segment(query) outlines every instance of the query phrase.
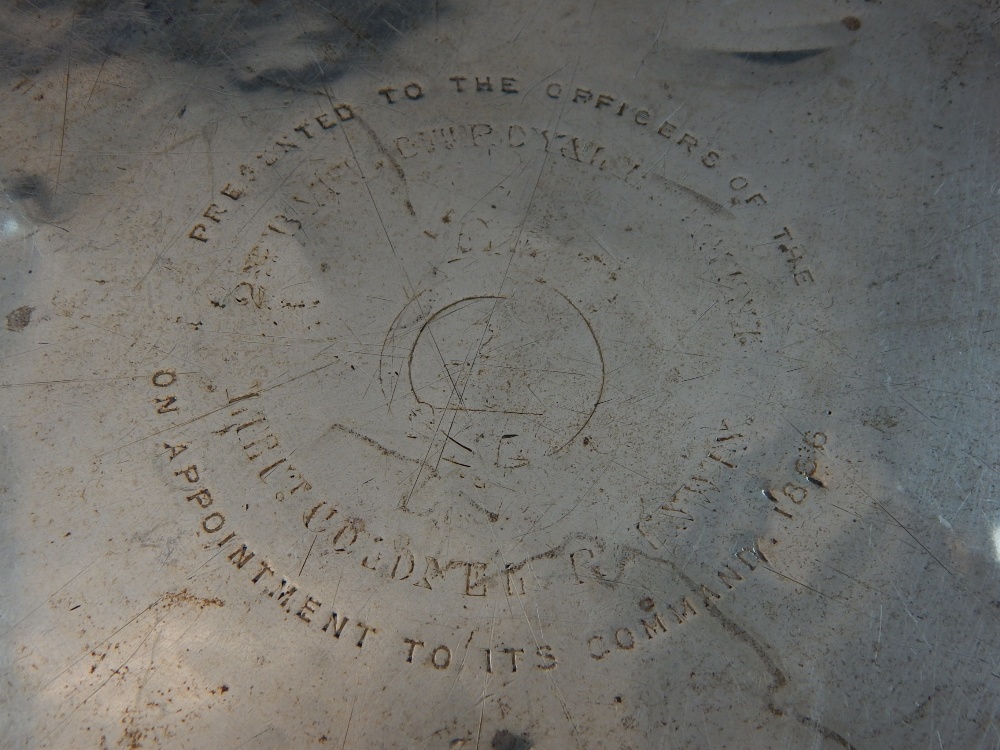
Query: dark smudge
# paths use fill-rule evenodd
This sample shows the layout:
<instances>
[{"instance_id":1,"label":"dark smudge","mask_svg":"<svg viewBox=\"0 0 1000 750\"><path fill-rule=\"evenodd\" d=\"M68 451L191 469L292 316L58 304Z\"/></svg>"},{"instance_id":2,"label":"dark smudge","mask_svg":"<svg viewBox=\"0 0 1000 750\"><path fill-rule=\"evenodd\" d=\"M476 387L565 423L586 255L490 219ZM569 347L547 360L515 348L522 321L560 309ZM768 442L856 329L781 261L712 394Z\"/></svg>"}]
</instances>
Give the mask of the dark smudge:
<instances>
[{"instance_id":1,"label":"dark smudge","mask_svg":"<svg viewBox=\"0 0 1000 750\"><path fill-rule=\"evenodd\" d=\"M782 50L733 53L737 57L750 62L768 65L789 65L819 55L829 50L827 48L810 48L812 49Z\"/></svg>"},{"instance_id":2,"label":"dark smudge","mask_svg":"<svg viewBox=\"0 0 1000 750\"><path fill-rule=\"evenodd\" d=\"M494 750L531 750L532 744L526 736L522 735L517 735L507 730L499 730L492 739L491 746Z\"/></svg>"}]
</instances>

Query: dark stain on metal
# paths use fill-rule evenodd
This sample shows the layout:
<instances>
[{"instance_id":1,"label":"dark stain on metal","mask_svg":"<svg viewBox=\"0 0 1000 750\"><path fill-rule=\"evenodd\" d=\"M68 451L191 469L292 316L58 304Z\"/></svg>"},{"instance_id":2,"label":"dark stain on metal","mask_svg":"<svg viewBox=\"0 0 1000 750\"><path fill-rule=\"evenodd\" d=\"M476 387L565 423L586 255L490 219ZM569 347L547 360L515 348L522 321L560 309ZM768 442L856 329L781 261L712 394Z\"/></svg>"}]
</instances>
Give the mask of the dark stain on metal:
<instances>
[{"instance_id":1,"label":"dark stain on metal","mask_svg":"<svg viewBox=\"0 0 1000 750\"><path fill-rule=\"evenodd\" d=\"M530 750L533 746L530 740L524 735L517 735L507 730L499 730L492 739L491 746L494 750Z\"/></svg>"},{"instance_id":2,"label":"dark stain on metal","mask_svg":"<svg viewBox=\"0 0 1000 750\"><path fill-rule=\"evenodd\" d=\"M827 48L812 48L808 49L762 51L733 53L738 57L750 62L768 65L789 65L817 56L827 51Z\"/></svg>"},{"instance_id":3,"label":"dark stain on metal","mask_svg":"<svg viewBox=\"0 0 1000 750\"><path fill-rule=\"evenodd\" d=\"M8 314L6 318L6 326L8 331L21 331L29 324L34 308L29 306L21 306Z\"/></svg>"}]
</instances>

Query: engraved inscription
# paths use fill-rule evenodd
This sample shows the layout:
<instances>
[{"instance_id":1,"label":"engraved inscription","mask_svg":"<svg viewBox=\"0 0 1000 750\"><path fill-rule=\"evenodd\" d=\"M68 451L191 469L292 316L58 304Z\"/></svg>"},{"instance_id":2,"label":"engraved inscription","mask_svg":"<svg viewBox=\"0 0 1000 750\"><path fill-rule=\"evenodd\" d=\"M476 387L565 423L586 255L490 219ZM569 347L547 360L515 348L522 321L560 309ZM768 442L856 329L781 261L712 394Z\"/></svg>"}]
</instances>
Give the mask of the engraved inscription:
<instances>
[{"instance_id":1,"label":"engraved inscription","mask_svg":"<svg viewBox=\"0 0 1000 750\"><path fill-rule=\"evenodd\" d=\"M315 446L302 446L287 413L272 411L273 372L219 406L212 431L256 476L252 484L273 497L269 512L289 512L322 574L366 571L351 584L393 587L401 596L432 602L445 595L472 612L544 591L558 578L579 584L578 591L621 583L626 566L646 555L663 563L672 539L746 499L758 517L783 524L827 486L824 433L808 433L791 475L742 500L733 491L755 434L745 427L708 427L698 447L648 481L614 496L614 480L594 470L585 490L526 492L534 475L567 476L613 465L638 446L594 435L592 417L633 396L619 381L611 393L604 350L591 319L616 332L614 299L599 300L585 267L571 293L558 289L559 279L526 274L515 291L443 282L439 289L413 284L380 352L371 330L356 334L358 374L368 376L370 393L382 389L390 416L378 423L331 413ZM365 179L366 155L375 152L382 182L369 191L381 228L377 242L399 243L381 213L391 193L413 239L426 244L429 273L435 277L508 251L505 243L534 258L536 238L489 228L495 217L443 203L430 219L407 178L447 151L471 148L479 159L537 160L569 173L615 177L634 189L665 155L704 181L718 180L717 207L764 208L770 201L750 176L735 173L734 160L698 128L604 86L552 80L530 87L513 75L471 70L441 80L400 78L374 90L373 101L411 127L361 143L365 104L338 104L313 117L300 116L191 217L191 252L210 253L239 228L235 272L220 285L215 306L281 335L306 303L282 298L283 290L306 280L287 271L304 269L328 215L304 210L301 193L268 203L257 188L274 179L263 166L291 167L306 155L321 154L327 137L345 148L306 177L315 207L331 203ZM233 498L190 442L163 441L169 477L192 516L192 528L218 550L220 570L243 581L293 626L309 628L332 643L381 644L415 670L448 675L473 664L490 674L542 673L560 664L552 646L507 632L495 641L481 628L465 639L416 627L395 631L377 614L369 621L337 604L330 577L315 586L302 576L309 556L290 567L239 521L251 498ZM710 585L693 585L666 604L640 599L641 614L605 621L577 638L579 648L598 662L660 643L769 564L758 542L741 540L717 565L713 554L701 575ZM593 137L577 118L529 120L507 113L452 124L415 116L438 93L461 103L519 101L513 94L538 97L548 108L585 112L607 124ZM734 290L719 300L736 342L761 352L767 316L735 269L719 271L717 285ZM459 516L494 536L497 547L437 545L438 539L398 533L395 516L427 522L419 529L443 529ZM618 501L632 514L625 524L635 547L609 544L619 519L610 516L585 533L558 525L579 503L611 505ZM788 264L795 285L815 283L805 246L785 227L765 252ZM180 411L177 371L163 368L151 376L156 414ZM531 529L555 530L511 561L500 552L538 506ZM331 448L327 440L346 440L361 457L343 470L302 454ZM649 148L625 155L615 142L616 127L648 134ZM346 238L334 257L371 252L368 240ZM233 220L244 204L261 207L256 229ZM605 259L618 250L596 232L591 238ZM318 341L339 353L346 351L346 337ZM559 238L575 249L591 228ZM340 481L359 465L381 468ZM613 415L601 423L618 439ZM419 447L408 451L401 431ZM365 372L360 357L378 362ZM614 341L619 359L626 348Z\"/></svg>"}]
</instances>

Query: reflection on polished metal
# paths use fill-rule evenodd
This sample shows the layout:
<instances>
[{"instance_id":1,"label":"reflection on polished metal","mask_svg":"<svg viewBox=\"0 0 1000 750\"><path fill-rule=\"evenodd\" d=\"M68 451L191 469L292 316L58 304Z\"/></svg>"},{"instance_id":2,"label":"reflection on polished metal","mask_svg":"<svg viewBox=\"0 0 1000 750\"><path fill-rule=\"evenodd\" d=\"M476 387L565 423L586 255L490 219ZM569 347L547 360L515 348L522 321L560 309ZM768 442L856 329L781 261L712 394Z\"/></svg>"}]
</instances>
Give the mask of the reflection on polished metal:
<instances>
[{"instance_id":1,"label":"reflection on polished metal","mask_svg":"<svg viewBox=\"0 0 1000 750\"><path fill-rule=\"evenodd\" d=\"M394 747L405 748L996 747L1000 662L997 238L998 181L997 6L981 2L652 2L160 3L136 5L95 2L8 3L2 16L0 368L2 568L0 730L6 747Z\"/></svg>"}]
</instances>

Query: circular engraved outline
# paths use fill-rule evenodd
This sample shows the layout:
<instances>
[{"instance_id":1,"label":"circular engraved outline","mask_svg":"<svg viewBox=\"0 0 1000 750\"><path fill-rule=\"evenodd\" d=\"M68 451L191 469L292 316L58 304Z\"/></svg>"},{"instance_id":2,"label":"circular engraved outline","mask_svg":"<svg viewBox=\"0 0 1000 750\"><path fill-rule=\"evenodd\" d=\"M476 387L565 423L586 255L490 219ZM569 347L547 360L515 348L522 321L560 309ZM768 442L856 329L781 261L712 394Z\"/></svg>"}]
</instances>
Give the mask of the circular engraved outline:
<instances>
[{"instance_id":1,"label":"circular engraved outline","mask_svg":"<svg viewBox=\"0 0 1000 750\"><path fill-rule=\"evenodd\" d=\"M606 365L601 345L590 322L578 307L561 290L553 288L556 293L565 300L585 324L597 351L601 369L600 385L593 405L580 426L567 441L547 454L551 456L565 449L580 435L590 422L602 400L606 383ZM432 313L421 326L410 348L407 360L407 377L411 392L418 403L426 404L434 409L433 405L420 399L417 395L413 384L412 371L414 353L422 335L427 327L442 314L460 304L469 301L510 299L506 296L495 294L470 295L454 301ZM384 357L385 344L389 339L393 328L410 304L409 301L396 317L385 338L380 356ZM464 408L461 411L489 411Z\"/></svg>"}]
</instances>

